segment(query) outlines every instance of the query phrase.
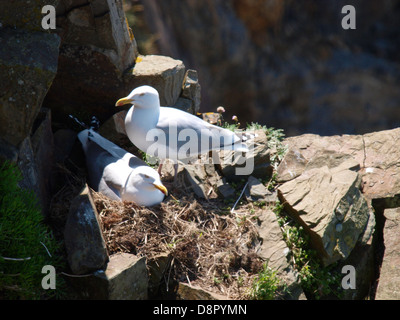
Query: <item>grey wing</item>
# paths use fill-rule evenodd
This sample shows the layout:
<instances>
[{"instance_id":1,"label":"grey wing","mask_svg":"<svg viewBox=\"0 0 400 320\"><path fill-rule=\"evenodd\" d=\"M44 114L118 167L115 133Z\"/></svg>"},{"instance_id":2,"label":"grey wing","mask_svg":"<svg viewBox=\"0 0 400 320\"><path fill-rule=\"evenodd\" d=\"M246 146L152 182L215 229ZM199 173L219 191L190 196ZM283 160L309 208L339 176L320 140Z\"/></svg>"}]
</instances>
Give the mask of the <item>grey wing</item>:
<instances>
[{"instance_id":1,"label":"grey wing","mask_svg":"<svg viewBox=\"0 0 400 320\"><path fill-rule=\"evenodd\" d=\"M126 151L110 141L106 139L99 134L92 130L88 130L88 139L102 148L107 151L112 155L117 158L123 158L127 153L127 151Z\"/></svg>"},{"instance_id":2,"label":"grey wing","mask_svg":"<svg viewBox=\"0 0 400 320\"><path fill-rule=\"evenodd\" d=\"M137 157L133 155L130 155L132 156L128 158L124 158L128 163L128 164L131 168L135 168L139 166L147 166L147 165L144 161Z\"/></svg>"},{"instance_id":3,"label":"grey wing","mask_svg":"<svg viewBox=\"0 0 400 320\"><path fill-rule=\"evenodd\" d=\"M162 130L166 134L167 141L172 141L174 138L177 142L176 146L179 150L184 146L188 148L191 147L197 149L201 153L213 149L218 149L224 146L230 146L240 141L240 138L235 135L232 131L210 124L203 120L193 115L175 108L165 107L161 107L159 120L157 126L157 128Z\"/></svg>"},{"instance_id":4,"label":"grey wing","mask_svg":"<svg viewBox=\"0 0 400 320\"><path fill-rule=\"evenodd\" d=\"M113 200L121 200L120 186L113 183L109 181L101 180L99 186L98 192L100 192L108 197Z\"/></svg>"},{"instance_id":5,"label":"grey wing","mask_svg":"<svg viewBox=\"0 0 400 320\"><path fill-rule=\"evenodd\" d=\"M124 176L119 174L112 168L119 159L111 154L93 141L88 141L85 152L86 160L86 165L88 173L88 182L90 187L94 190L102 193L112 199L116 200L120 200L120 191L123 187L125 180Z\"/></svg>"},{"instance_id":6,"label":"grey wing","mask_svg":"<svg viewBox=\"0 0 400 320\"><path fill-rule=\"evenodd\" d=\"M95 191L99 190L100 183L103 178L105 168L110 164L116 161L117 159L95 143L89 143L86 150L85 154L86 158L86 165L89 177L89 184Z\"/></svg>"}]
</instances>

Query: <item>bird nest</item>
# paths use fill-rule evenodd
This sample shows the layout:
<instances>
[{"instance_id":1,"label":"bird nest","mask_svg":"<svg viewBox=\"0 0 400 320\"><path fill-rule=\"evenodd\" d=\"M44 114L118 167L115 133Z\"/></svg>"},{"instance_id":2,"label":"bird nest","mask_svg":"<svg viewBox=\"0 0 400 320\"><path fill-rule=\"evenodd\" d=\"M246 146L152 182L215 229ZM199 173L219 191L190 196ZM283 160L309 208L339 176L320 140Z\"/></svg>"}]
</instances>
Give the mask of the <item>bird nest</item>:
<instances>
[{"instance_id":1,"label":"bird nest","mask_svg":"<svg viewBox=\"0 0 400 320\"><path fill-rule=\"evenodd\" d=\"M256 212L251 217L248 210L231 213L220 199L206 200L193 198L182 192L182 196L177 199L169 197L159 205L151 208L140 207L132 203L123 203L111 200L99 193L93 192L93 196L103 227L103 234L110 254L125 252L145 257L150 260L161 254L168 254L170 258L170 265L166 272L168 276L180 282L185 282L225 296L232 299L242 299L247 297L252 280L262 267L262 260L256 255L255 250L258 240L258 234L255 227L256 221Z\"/></svg>"}]
</instances>

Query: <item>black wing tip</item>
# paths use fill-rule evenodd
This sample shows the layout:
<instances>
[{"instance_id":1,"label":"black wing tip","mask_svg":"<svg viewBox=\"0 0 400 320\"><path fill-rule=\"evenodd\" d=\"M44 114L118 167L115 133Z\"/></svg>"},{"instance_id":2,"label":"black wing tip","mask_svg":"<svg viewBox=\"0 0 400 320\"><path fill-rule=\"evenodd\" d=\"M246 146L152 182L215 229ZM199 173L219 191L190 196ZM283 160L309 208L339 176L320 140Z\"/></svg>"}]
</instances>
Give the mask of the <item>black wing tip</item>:
<instances>
[{"instance_id":1,"label":"black wing tip","mask_svg":"<svg viewBox=\"0 0 400 320\"><path fill-rule=\"evenodd\" d=\"M90 123L90 126L81 121L76 117L70 114L69 117L70 118L72 119L81 126L86 129L97 131L98 131L99 127L100 127L100 123L99 119L95 116L92 116Z\"/></svg>"}]
</instances>

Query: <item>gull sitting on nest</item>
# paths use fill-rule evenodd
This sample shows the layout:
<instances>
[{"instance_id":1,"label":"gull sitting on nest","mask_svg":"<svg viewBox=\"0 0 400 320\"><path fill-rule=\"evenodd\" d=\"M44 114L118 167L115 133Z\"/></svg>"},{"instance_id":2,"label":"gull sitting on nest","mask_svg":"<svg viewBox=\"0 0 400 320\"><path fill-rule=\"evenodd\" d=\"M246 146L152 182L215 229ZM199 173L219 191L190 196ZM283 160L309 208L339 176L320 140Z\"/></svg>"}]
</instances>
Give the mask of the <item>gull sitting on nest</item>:
<instances>
[{"instance_id":1,"label":"gull sitting on nest","mask_svg":"<svg viewBox=\"0 0 400 320\"><path fill-rule=\"evenodd\" d=\"M166 188L161 182L160 177L156 170L148 166L145 162L106 139L91 129L86 129L77 134L84 150L89 178L89 186L96 191L101 193L114 200L133 202L141 206L152 206L161 203L168 192Z\"/></svg>"}]
</instances>

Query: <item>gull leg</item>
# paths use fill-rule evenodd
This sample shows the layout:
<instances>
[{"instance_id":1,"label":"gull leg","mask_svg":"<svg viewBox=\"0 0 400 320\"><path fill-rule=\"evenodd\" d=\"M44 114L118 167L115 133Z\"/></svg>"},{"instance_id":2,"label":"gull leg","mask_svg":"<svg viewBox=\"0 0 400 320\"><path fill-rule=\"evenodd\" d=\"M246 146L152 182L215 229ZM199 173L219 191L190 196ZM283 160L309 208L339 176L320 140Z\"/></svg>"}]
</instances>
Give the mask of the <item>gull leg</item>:
<instances>
[{"instance_id":1,"label":"gull leg","mask_svg":"<svg viewBox=\"0 0 400 320\"><path fill-rule=\"evenodd\" d=\"M221 161L219 152L217 151L210 151L212 160L212 164L213 163L215 168L221 173L222 171Z\"/></svg>"},{"instance_id":2,"label":"gull leg","mask_svg":"<svg viewBox=\"0 0 400 320\"><path fill-rule=\"evenodd\" d=\"M176 185L177 181L178 165L178 163L174 163L174 185Z\"/></svg>"},{"instance_id":3,"label":"gull leg","mask_svg":"<svg viewBox=\"0 0 400 320\"><path fill-rule=\"evenodd\" d=\"M163 163L164 160L162 159L161 158L160 163L158 168L158 172L161 177L161 174Z\"/></svg>"}]
</instances>

